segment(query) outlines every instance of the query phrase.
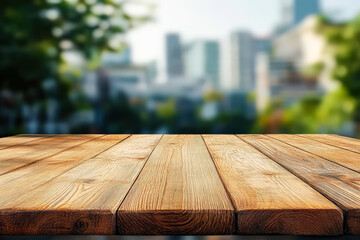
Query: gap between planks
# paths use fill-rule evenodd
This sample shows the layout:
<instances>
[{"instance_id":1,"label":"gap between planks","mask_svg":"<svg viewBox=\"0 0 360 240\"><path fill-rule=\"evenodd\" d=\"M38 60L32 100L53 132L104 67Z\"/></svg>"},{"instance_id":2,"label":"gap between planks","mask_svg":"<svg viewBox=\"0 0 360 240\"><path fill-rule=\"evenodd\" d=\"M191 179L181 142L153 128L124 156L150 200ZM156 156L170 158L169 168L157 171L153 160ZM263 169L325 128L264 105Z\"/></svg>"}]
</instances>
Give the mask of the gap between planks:
<instances>
[{"instance_id":1,"label":"gap between planks","mask_svg":"<svg viewBox=\"0 0 360 240\"><path fill-rule=\"evenodd\" d=\"M22 145L28 143L48 137L53 136L51 135L38 135L34 134L36 135L18 135L14 136L4 137L0 139L0 150L6 149L10 147ZM1 142L4 141L8 141L7 143L3 144ZM28 138L34 138L32 139L26 139ZM9 142L10 140L10 144ZM13 145L10 145L11 144Z\"/></svg>"},{"instance_id":2,"label":"gap between planks","mask_svg":"<svg viewBox=\"0 0 360 240\"><path fill-rule=\"evenodd\" d=\"M121 202L118 206L115 212L118 212L118 210L122 204L128 196L129 193L138 179L143 170L147 164L149 159L155 150L161 140L163 136L161 136L160 140L157 142L155 146L152 150L150 154L147 158L139 173L137 175L134 181L128 190L125 196ZM235 212L235 208L233 200L220 174L219 175L219 170L214 161L214 159L208 148L208 146L204 140L203 136L201 134L201 138L205 145L208 153L209 153L211 160L213 164L224 188L234 210ZM280 164L279 165L281 166L292 174L297 175L290 171ZM116 226L118 225L117 218L115 218L115 222ZM273 161L278 164L277 162L270 158ZM259 153L263 154L263 153L259 151ZM96 156L100 154L102 153L98 153ZM305 150L299 149L303 151ZM323 194L321 193L321 195L325 195ZM293 147L295 146L290 145ZM106 151L105 149L103 152ZM237 216L236 214L233 215ZM129 138L129 137L130 136L126 137ZM312 185L310 184L309 184L310 186ZM313 190L316 191L316 190L317 189Z\"/></svg>"},{"instance_id":3,"label":"gap between planks","mask_svg":"<svg viewBox=\"0 0 360 240\"><path fill-rule=\"evenodd\" d=\"M98 153L90 157L86 157L86 160L82 161L68 169L65 170L65 171L43 183L36 187L41 187L41 186L46 184L69 171L70 171L83 163L97 157L99 155L125 140L132 136L133 135L128 135L123 139L122 139L110 146L106 148L105 148ZM97 138L93 139L92 139L89 141L76 146L70 147L69 149L62 151L64 152L89 143L97 140L98 138L98 140L103 137L107 136L109 135L104 135ZM57 155L56 153L54 156ZM61 154L61 153L62 152L58 153Z\"/></svg>"},{"instance_id":4,"label":"gap between planks","mask_svg":"<svg viewBox=\"0 0 360 240\"><path fill-rule=\"evenodd\" d=\"M267 136L287 144L293 147L326 160L353 171L360 173L360 164L357 163L360 157L360 154L350 150L341 148L309 138L303 137L298 135L282 134L268 134ZM315 145L319 149L312 149ZM312 142L313 144L309 144ZM287 139L287 141L284 140ZM346 156L346 158L343 157Z\"/></svg>"},{"instance_id":5,"label":"gap between planks","mask_svg":"<svg viewBox=\"0 0 360 240\"><path fill-rule=\"evenodd\" d=\"M228 189L225 184L223 179L219 172L219 170L215 163L214 158L211 153L207 144L204 138L204 134L202 134L201 137L207 150L209 155L212 160L214 166L221 181L229 199L234 210L234 220L233 227L236 234L238 231L238 223L237 225L238 220L238 216L236 212L236 208L235 205L234 200L231 195Z\"/></svg>"},{"instance_id":6,"label":"gap between planks","mask_svg":"<svg viewBox=\"0 0 360 240\"><path fill-rule=\"evenodd\" d=\"M272 159L319 192L342 209L344 216L344 232L348 234L360 234L359 220L360 216L359 212L360 194L359 188L353 185L352 181L359 179L359 174L355 171L345 167L335 162L327 160L327 159L308 152L300 148L294 146L284 141L264 135L237 135L241 138ZM292 149L293 153L290 157L288 151ZM306 165L311 164L310 170ZM291 159L295 162L290 163Z\"/></svg>"},{"instance_id":7,"label":"gap between planks","mask_svg":"<svg viewBox=\"0 0 360 240\"><path fill-rule=\"evenodd\" d=\"M320 135L320 139L318 134L296 134L296 136L302 137L308 139L319 142L320 143L325 144L338 148L349 151L359 154L360 152L360 142L359 139L353 139L338 135L328 134L322 134ZM347 146L342 146L333 144L328 141L323 139L324 135L325 136L329 138L333 138L334 141L342 141L342 145L347 143L344 142L348 142L349 145L351 141L352 143L353 141L352 145L356 145L355 144L358 146L353 146L354 148L349 147ZM358 147L359 149L359 150L355 149L353 149Z\"/></svg>"},{"instance_id":8,"label":"gap between planks","mask_svg":"<svg viewBox=\"0 0 360 240\"><path fill-rule=\"evenodd\" d=\"M136 177L135 179L128 190L128 191L125 195L123 199L119 205L115 212L116 214L114 215L117 215L117 211L118 213L120 207L124 201L127 197L130 191L133 187L135 183L139 177L144 168L155 149L163 137L163 135L161 135L160 139L158 141L147 158L139 173ZM115 216L115 230L117 235L119 235L119 224L117 216Z\"/></svg>"},{"instance_id":9,"label":"gap between planks","mask_svg":"<svg viewBox=\"0 0 360 240\"><path fill-rule=\"evenodd\" d=\"M118 144L122 142L130 136L128 135L105 135L101 137L77 146L73 148L73 151L68 151L60 153L56 155L58 157L51 158L46 160L49 168L52 164L59 170L56 174L51 180L44 182L42 179L36 178L29 182L33 185L37 185L30 191L28 188L26 194L33 197L38 198L36 195L32 194L32 190L33 191L37 191L45 185L54 186L47 189L56 192L57 185L51 185L51 182L55 183L57 178L60 178L70 172L73 172L73 169L82 164L85 164L88 160L92 159L96 159L96 155L97 156L112 148ZM11 226L11 221L7 223L10 225L6 230L3 226L3 231L9 234L28 234L63 233L71 233L72 230L71 227L66 229L61 229L61 221L56 223L59 225L54 225L53 229L42 230L42 227L38 225L30 223L26 223L30 225L29 226L28 230L21 229L15 226ZM25 201L18 201L18 205L16 204L11 207L15 210L17 206L24 206L25 215L37 217L39 221L43 221L46 216L55 216L57 210L53 208L54 209L48 209L46 208L43 210L38 209L31 212L32 207L26 207ZM70 208L68 212L66 212L63 210L59 209L58 213L60 217L68 219L72 219L76 218L76 215L82 215L81 210L71 210ZM21 198L23 194L17 196L15 191L11 191L9 196L9 192L5 192L2 197L14 198L15 196L14 202L17 198ZM60 164L60 169L56 164L63 162L57 160L68 160L64 161L65 167L65 171ZM90 142L94 145L90 152L86 150L85 146L89 146ZM77 229L81 232L85 232L91 231L90 226L89 229ZM44 218L40 218L41 210L45 214ZM80 157L81 163L79 163L73 161ZM41 166L45 164L39 164L38 169L41 174ZM91 212L89 216L93 216L93 218L96 218L96 210L94 216ZM43 194L47 191L40 191L39 194ZM73 212L74 216L70 216L69 212ZM1 205L5 204L5 207L6 203L2 198L3 202ZM2 211L6 213L6 206ZM27 199L31 201L33 199L28 197ZM26 184L26 178L23 182ZM20 217L22 216L17 216L14 211L15 216ZM97 232L93 232L93 234L97 234ZM60 227L58 230L56 226ZM102 214L99 212L99 216ZM104 233L103 231L98 233ZM1 216L4 218L4 215Z\"/></svg>"},{"instance_id":10,"label":"gap between planks","mask_svg":"<svg viewBox=\"0 0 360 240\"><path fill-rule=\"evenodd\" d=\"M234 209L204 142L200 135L165 135L152 153L137 180L132 186L127 196L119 207L117 212L119 233L127 235L146 235L150 234L159 235L188 234L192 235L205 234L229 234L234 233Z\"/></svg>"},{"instance_id":11,"label":"gap between planks","mask_svg":"<svg viewBox=\"0 0 360 240\"><path fill-rule=\"evenodd\" d=\"M34 141L29 142L19 145L15 145L12 147L4 149L6 151L10 151L14 148L25 147L24 152L20 154L13 157L8 158L1 155L0 162L0 166L2 167L0 171L0 176L2 176L12 172L26 167L42 161L46 159L54 156L63 152L70 150L75 147L79 146L92 140L100 138L105 135L87 135L81 134L77 135L62 134L58 135L52 135L48 137L41 138ZM47 149L45 144L56 145L56 149L50 149L50 154ZM74 137L74 139L70 139L68 143L65 141L67 137L71 138ZM36 149L36 145L42 145L42 148ZM31 143L36 143L29 146L27 146ZM32 146L33 150L26 148L31 148ZM43 140L48 142L43 143ZM70 145L68 146L62 146L64 145ZM57 141L61 141L59 142L56 144ZM33 159L30 157L34 157Z\"/></svg>"},{"instance_id":12,"label":"gap between planks","mask_svg":"<svg viewBox=\"0 0 360 240\"><path fill-rule=\"evenodd\" d=\"M237 233L242 234L271 234L330 235L342 233L342 214L339 208L321 194L299 178L276 162L246 142L234 135L204 135L206 138L206 143L215 165L233 204L238 218L237 225ZM288 180L307 197L310 202L305 201L298 197L298 193L291 190L289 185L285 184ZM262 183L266 184L267 188L261 187ZM326 221L328 217L332 219L331 221ZM288 198L296 202L289 201ZM277 205L272 203L277 201Z\"/></svg>"}]
</instances>

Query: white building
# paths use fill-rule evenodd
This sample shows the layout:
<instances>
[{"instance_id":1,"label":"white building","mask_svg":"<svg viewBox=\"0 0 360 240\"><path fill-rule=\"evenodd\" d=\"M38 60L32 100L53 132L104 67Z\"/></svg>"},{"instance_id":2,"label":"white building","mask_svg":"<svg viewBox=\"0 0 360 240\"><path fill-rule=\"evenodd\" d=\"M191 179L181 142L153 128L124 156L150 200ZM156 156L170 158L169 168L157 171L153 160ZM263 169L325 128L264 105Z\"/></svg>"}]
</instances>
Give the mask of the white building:
<instances>
[{"instance_id":1,"label":"white building","mask_svg":"<svg viewBox=\"0 0 360 240\"><path fill-rule=\"evenodd\" d=\"M236 89L240 90L244 92L252 92L255 88L255 41L251 33L244 31L232 33L230 42L231 60L231 81L230 85L232 89Z\"/></svg>"},{"instance_id":2,"label":"white building","mask_svg":"<svg viewBox=\"0 0 360 240\"><path fill-rule=\"evenodd\" d=\"M124 66L104 67L103 69L109 82L109 95L113 98L117 96L121 92L125 92L129 97L136 96L144 96L148 87L147 70L147 66L135 66L131 65L129 66Z\"/></svg>"},{"instance_id":3,"label":"white building","mask_svg":"<svg viewBox=\"0 0 360 240\"><path fill-rule=\"evenodd\" d=\"M326 41L316 30L317 24L317 18L311 15L296 27L274 39L273 44L273 54L271 57L267 54L263 53L258 55L256 59L256 79L257 77L256 91L257 101L256 99L257 110L261 111L272 101L278 99L282 99L285 104L290 104L299 100L308 95L315 94L322 94L336 89L337 83L331 79L331 72L334 62L332 58L326 50L327 46ZM305 70L317 64L324 66L316 76L308 76L304 75Z\"/></svg>"},{"instance_id":4,"label":"white building","mask_svg":"<svg viewBox=\"0 0 360 240\"><path fill-rule=\"evenodd\" d=\"M337 86L336 82L331 79L331 70L334 66L334 62L331 56L327 53L326 48L327 47L326 40L316 31L317 23L317 18L314 16L310 16L303 21L299 26L281 35L274 40L273 47L275 57L294 63L295 67L301 72L301 71L318 63L323 63L324 68L319 77L319 84L326 91L333 91Z\"/></svg>"},{"instance_id":5,"label":"white building","mask_svg":"<svg viewBox=\"0 0 360 240\"><path fill-rule=\"evenodd\" d=\"M230 73L231 71L230 81L228 89L232 91L239 91L247 93L255 91L256 79L256 73L255 75L256 63L255 65L256 54L260 52L270 52L271 48L271 38L258 38L253 36L250 32L244 31L239 32L235 32L231 35L230 44L230 67L231 65Z\"/></svg>"},{"instance_id":6,"label":"white building","mask_svg":"<svg viewBox=\"0 0 360 240\"><path fill-rule=\"evenodd\" d=\"M282 102L286 107L310 95L317 95L322 94L322 90L317 83L317 82L312 79L304 79L297 72L293 63L279 58L271 58L268 54L262 53L264 54L258 54L257 59L257 67L256 71L257 75L256 94L256 108L258 112L263 111L271 102L278 101Z\"/></svg>"}]
</instances>

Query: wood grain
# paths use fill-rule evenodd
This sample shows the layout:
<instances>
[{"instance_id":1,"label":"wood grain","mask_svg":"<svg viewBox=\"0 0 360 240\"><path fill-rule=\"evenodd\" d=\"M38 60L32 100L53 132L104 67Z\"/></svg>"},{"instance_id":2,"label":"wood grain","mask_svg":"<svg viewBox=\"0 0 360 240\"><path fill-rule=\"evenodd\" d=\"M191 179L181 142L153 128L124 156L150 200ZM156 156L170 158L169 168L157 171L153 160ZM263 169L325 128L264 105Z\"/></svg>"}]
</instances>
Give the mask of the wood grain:
<instances>
[{"instance_id":1,"label":"wood grain","mask_svg":"<svg viewBox=\"0 0 360 240\"><path fill-rule=\"evenodd\" d=\"M261 152L266 155L303 180L339 206L344 211L345 229L346 233L353 234L360 234L360 174L336 163L329 161L310 153L294 147L286 143L270 137L261 135L239 135L239 137L256 148Z\"/></svg>"},{"instance_id":2,"label":"wood grain","mask_svg":"<svg viewBox=\"0 0 360 240\"><path fill-rule=\"evenodd\" d=\"M156 135L139 135L130 137L93 158L86 161L28 193L23 195L0 207L0 219L1 233L6 234L115 234L116 225L115 216L117 209L129 190L153 149L162 136Z\"/></svg>"},{"instance_id":3,"label":"wood grain","mask_svg":"<svg viewBox=\"0 0 360 240\"><path fill-rule=\"evenodd\" d=\"M294 135L286 134L281 135L268 135L271 137L287 143L301 149L305 151L324 158L356 171L360 173L360 154L343 149L313 140L306 138Z\"/></svg>"},{"instance_id":4,"label":"wood grain","mask_svg":"<svg viewBox=\"0 0 360 240\"><path fill-rule=\"evenodd\" d=\"M234 210L216 170L213 162L201 137L188 135L165 135L155 149L137 180L117 212L118 233L123 234L129 234L133 235L146 234L158 235L187 234L195 235L200 234L230 234L234 232Z\"/></svg>"},{"instance_id":5,"label":"wood grain","mask_svg":"<svg viewBox=\"0 0 360 240\"><path fill-rule=\"evenodd\" d=\"M26 143L41 139L47 137L47 135L16 135L18 136L13 136L0 138L0 150L3 149Z\"/></svg>"},{"instance_id":6,"label":"wood grain","mask_svg":"<svg viewBox=\"0 0 360 240\"><path fill-rule=\"evenodd\" d=\"M204 135L203 137L210 152L221 177L231 197L237 213L238 234L283 234L318 235L335 235L343 233L343 218L341 210L335 205L308 185L298 178L248 144L233 135Z\"/></svg>"},{"instance_id":7,"label":"wood grain","mask_svg":"<svg viewBox=\"0 0 360 240\"><path fill-rule=\"evenodd\" d=\"M330 145L348 150L358 153L360 153L360 142L358 139L354 139L336 135L330 134L298 134L298 136L299 136L314 140Z\"/></svg>"},{"instance_id":8,"label":"wood grain","mask_svg":"<svg viewBox=\"0 0 360 240\"><path fill-rule=\"evenodd\" d=\"M25 143L21 145L16 145L16 146L0 150L0 175L5 174L12 171L25 166L30 165L72 147L79 145L83 143L102 136L103 135L53 135L55 136L40 139L35 141Z\"/></svg>"},{"instance_id":9,"label":"wood grain","mask_svg":"<svg viewBox=\"0 0 360 240\"><path fill-rule=\"evenodd\" d=\"M0 176L0 197L0 206L3 206L15 200L21 196L30 192L36 188L80 164L89 159L92 158L108 149L130 136L128 135L107 135L100 137L66 150L30 165L25 166ZM26 188L22 187L26 185Z\"/></svg>"}]
</instances>

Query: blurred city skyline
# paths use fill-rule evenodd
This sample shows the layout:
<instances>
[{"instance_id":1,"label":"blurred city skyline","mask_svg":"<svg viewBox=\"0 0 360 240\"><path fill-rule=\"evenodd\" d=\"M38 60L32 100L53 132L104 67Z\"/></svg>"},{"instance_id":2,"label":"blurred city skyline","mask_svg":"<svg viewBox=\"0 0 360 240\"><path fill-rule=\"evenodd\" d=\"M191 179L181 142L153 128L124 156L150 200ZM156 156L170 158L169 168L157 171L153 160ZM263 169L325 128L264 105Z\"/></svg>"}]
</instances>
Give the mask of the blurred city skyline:
<instances>
[{"instance_id":1,"label":"blurred city skyline","mask_svg":"<svg viewBox=\"0 0 360 240\"><path fill-rule=\"evenodd\" d=\"M0 32L3 36L0 51L0 72L3 80L0 91L0 121L4 127L0 128L0 135L19 133L248 133L336 133L351 136L360 136L360 99L357 80L359 75L357 55L359 38L360 1L356 0L207 0L157 0L133 1L111 0L105 2L98 0L46 0L40 6L38 0L32 0L19 6L11 2L4 5Z\"/></svg>"},{"instance_id":2,"label":"blurred city skyline","mask_svg":"<svg viewBox=\"0 0 360 240\"><path fill-rule=\"evenodd\" d=\"M281 23L284 17L282 14L282 5L285 0L254 0L250 1L246 0L199 0L195 1L189 0L146 0L145 2L154 4L155 8L153 20L129 32L126 37L127 41L132 49L132 59L134 63L143 64L153 61L157 61L160 73L165 72L165 37L167 33L176 33L180 34L182 41L186 43L198 40L214 40L219 41L222 46L230 36L232 32L239 31L251 31L255 36L262 37L267 37L271 36L276 27ZM337 21L345 21L354 18L360 11L360 1L356 0L320 0L320 4L322 13ZM142 13L142 8L134 8L134 13L138 12Z\"/></svg>"}]
</instances>

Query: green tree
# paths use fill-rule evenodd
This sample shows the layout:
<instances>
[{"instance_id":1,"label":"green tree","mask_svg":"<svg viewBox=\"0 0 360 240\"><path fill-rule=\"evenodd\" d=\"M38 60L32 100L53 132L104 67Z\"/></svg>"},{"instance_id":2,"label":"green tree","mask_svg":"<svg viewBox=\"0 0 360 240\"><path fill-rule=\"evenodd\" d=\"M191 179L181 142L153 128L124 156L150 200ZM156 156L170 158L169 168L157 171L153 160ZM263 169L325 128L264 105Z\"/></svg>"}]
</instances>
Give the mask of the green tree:
<instances>
[{"instance_id":1,"label":"green tree","mask_svg":"<svg viewBox=\"0 0 360 240\"><path fill-rule=\"evenodd\" d=\"M176 107L176 100L174 99L170 99L158 106L157 110L157 114L159 117L161 119L166 122L170 122L174 120L177 114Z\"/></svg>"},{"instance_id":2,"label":"green tree","mask_svg":"<svg viewBox=\"0 0 360 240\"><path fill-rule=\"evenodd\" d=\"M342 94L346 96L348 104L348 109L352 109L351 104L354 104L353 110L353 119L357 126L357 135L360 135L360 14L355 19L347 23L335 24L325 18L320 18L319 30L325 37L330 47L330 49L335 61L335 66L332 72L332 77L340 82L342 89Z\"/></svg>"},{"instance_id":3,"label":"green tree","mask_svg":"<svg viewBox=\"0 0 360 240\"><path fill-rule=\"evenodd\" d=\"M357 129L357 135L360 136L360 15L353 20L347 23L334 23L323 17L319 17L318 32L323 35L328 45L328 49L330 56L335 60L335 65L332 70L332 79L340 84L337 89L322 96L308 96L289 107L285 107L278 103L271 103L267 109L258 119L255 131L260 132L268 131L272 132L301 133L327 133L338 132L346 123L355 122ZM309 77L317 77L324 68L324 63L318 63L308 68L303 70L303 75Z\"/></svg>"},{"instance_id":4,"label":"green tree","mask_svg":"<svg viewBox=\"0 0 360 240\"><path fill-rule=\"evenodd\" d=\"M0 11L0 119L3 128L8 128L6 118L14 114L20 127L23 122L21 118L21 106L25 104L31 105L43 101L48 98L49 94L65 107L61 110L63 116L68 115L72 112L70 94L75 86L74 81L79 77L72 66L68 65L64 59L64 54L69 52L81 54L91 67L96 67L102 51L121 51L124 44L121 40L121 36L131 29L148 20L150 16L134 16L128 12L133 1L111 0L2 0ZM52 90L43 86L47 82L52 82ZM5 131L0 129L0 134L5 134Z\"/></svg>"}]
</instances>

